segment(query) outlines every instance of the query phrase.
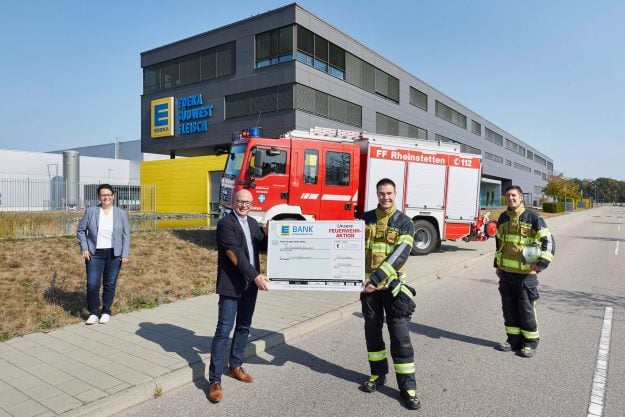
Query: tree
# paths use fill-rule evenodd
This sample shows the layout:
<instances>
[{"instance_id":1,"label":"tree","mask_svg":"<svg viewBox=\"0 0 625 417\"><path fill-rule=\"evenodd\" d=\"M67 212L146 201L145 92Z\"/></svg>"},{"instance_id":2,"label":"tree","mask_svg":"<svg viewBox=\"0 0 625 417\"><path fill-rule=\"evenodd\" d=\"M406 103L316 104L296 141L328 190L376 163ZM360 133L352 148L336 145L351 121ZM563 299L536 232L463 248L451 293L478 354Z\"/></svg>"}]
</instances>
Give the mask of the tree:
<instances>
[{"instance_id":1,"label":"tree","mask_svg":"<svg viewBox=\"0 0 625 417\"><path fill-rule=\"evenodd\" d=\"M571 179L582 189L584 197L591 197L597 201L606 202L610 202L614 201L620 203L625 202L625 181L621 181L609 178L600 177L594 180L590 179L582 179L582 180L575 178Z\"/></svg>"},{"instance_id":2,"label":"tree","mask_svg":"<svg viewBox=\"0 0 625 417\"><path fill-rule=\"evenodd\" d=\"M581 197L580 188L580 184L576 180L565 178L563 174L561 173L556 175L555 174L550 177L543 191L545 195L553 197L557 200L567 198L576 198Z\"/></svg>"}]
</instances>

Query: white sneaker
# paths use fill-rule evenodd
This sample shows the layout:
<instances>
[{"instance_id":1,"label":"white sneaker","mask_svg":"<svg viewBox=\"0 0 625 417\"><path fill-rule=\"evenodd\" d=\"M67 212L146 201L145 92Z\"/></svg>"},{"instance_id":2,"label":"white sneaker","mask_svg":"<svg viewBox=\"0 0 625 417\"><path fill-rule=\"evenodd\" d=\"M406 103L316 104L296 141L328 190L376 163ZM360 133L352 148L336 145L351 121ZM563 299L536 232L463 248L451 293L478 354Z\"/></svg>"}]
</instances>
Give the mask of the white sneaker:
<instances>
[{"instance_id":1,"label":"white sneaker","mask_svg":"<svg viewBox=\"0 0 625 417\"><path fill-rule=\"evenodd\" d=\"M112 317L108 314L102 314L102 315L99 321L100 324L104 324L110 321L110 317Z\"/></svg>"},{"instance_id":2,"label":"white sneaker","mask_svg":"<svg viewBox=\"0 0 625 417\"><path fill-rule=\"evenodd\" d=\"M96 315L91 314L88 318L85 323L86 325L90 325L94 324L98 322L98 318Z\"/></svg>"}]
</instances>

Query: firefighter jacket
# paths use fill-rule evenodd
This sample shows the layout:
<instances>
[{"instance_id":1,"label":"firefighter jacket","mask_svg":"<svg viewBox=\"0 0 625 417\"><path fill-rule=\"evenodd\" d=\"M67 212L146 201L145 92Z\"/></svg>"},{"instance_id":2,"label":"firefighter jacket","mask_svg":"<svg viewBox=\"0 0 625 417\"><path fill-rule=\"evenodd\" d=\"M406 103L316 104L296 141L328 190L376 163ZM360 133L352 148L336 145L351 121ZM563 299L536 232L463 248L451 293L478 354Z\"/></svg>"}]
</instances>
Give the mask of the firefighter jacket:
<instances>
[{"instance_id":1,"label":"firefighter jacket","mask_svg":"<svg viewBox=\"0 0 625 417\"><path fill-rule=\"evenodd\" d=\"M405 282L405 264L410 254L413 245L414 227L411 219L393 206L388 212L378 208L364 213L363 218L365 225L365 280L368 280L379 289L384 289L389 282L395 279Z\"/></svg>"},{"instance_id":2,"label":"firefighter jacket","mask_svg":"<svg viewBox=\"0 0 625 417\"><path fill-rule=\"evenodd\" d=\"M507 272L525 274L532 274L531 265L525 263L521 255L525 246L537 245L540 249L539 260L535 263L542 269L547 268L555 253L555 242L543 219L537 214L530 210L526 210L522 202L516 209L508 209L500 215L497 223L496 242L496 249L494 266Z\"/></svg>"}]
</instances>

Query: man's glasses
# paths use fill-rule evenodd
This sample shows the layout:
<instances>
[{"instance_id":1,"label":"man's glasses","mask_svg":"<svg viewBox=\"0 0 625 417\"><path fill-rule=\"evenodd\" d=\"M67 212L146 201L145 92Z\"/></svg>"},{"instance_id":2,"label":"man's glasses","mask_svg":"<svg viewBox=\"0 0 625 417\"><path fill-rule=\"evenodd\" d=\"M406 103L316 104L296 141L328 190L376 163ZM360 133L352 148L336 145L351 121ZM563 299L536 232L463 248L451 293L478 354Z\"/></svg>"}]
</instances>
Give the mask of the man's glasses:
<instances>
[{"instance_id":1,"label":"man's glasses","mask_svg":"<svg viewBox=\"0 0 625 417\"><path fill-rule=\"evenodd\" d=\"M252 201L245 201L237 200L236 204L237 203L239 205L248 207L252 205Z\"/></svg>"},{"instance_id":2,"label":"man's glasses","mask_svg":"<svg viewBox=\"0 0 625 417\"><path fill-rule=\"evenodd\" d=\"M99 197L102 198L112 198L113 196L113 194L100 194Z\"/></svg>"}]
</instances>

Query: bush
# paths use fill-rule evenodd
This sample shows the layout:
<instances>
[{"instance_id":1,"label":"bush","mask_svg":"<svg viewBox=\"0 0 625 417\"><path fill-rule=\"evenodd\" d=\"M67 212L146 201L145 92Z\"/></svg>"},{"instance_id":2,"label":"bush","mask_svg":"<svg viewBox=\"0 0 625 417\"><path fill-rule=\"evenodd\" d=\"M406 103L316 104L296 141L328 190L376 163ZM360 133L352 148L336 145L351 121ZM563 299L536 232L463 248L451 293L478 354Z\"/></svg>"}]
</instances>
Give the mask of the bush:
<instances>
[{"instance_id":1,"label":"bush","mask_svg":"<svg viewBox=\"0 0 625 417\"><path fill-rule=\"evenodd\" d=\"M564 202L544 202L543 205L543 210L544 212L553 213L557 213L564 212L565 210L565 206Z\"/></svg>"}]
</instances>

